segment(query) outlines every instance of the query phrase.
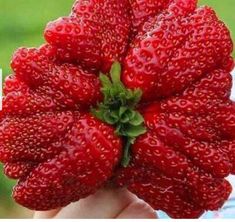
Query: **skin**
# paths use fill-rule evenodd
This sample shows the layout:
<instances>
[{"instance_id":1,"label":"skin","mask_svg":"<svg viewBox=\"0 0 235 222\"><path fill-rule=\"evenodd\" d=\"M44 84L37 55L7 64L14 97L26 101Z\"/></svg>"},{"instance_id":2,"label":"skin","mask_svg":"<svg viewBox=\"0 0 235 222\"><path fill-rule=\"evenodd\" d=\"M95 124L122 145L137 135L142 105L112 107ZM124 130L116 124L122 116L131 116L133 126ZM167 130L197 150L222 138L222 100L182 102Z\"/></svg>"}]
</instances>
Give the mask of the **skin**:
<instances>
[{"instance_id":1,"label":"skin","mask_svg":"<svg viewBox=\"0 0 235 222\"><path fill-rule=\"evenodd\" d=\"M117 189L107 188L97 192L96 194L92 195L87 198L71 204L64 208L43 212L35 212L34 217L36 219L73 219L77 218L84 219L108 219L112 218L123 219L156 219L157 215L153 208L143 201L139 199L134 195L125 189Z\"/></svg>"}]
</instances>

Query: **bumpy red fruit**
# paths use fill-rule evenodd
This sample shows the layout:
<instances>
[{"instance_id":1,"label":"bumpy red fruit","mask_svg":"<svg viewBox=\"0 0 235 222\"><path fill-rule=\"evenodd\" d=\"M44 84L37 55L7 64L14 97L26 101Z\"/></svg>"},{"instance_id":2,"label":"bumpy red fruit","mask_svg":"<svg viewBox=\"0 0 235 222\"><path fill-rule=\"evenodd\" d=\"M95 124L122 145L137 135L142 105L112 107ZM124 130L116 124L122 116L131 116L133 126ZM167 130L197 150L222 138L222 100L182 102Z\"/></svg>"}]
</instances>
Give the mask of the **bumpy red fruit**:
<instances>
[{"instance_id":1,"label":"bumpy red fruit","mask_svg":"<svg viewBox=\"0 0 235 222\"><path fill-rule=\"evenodd\" d=\"M38 49L34 48L29 49L21 48L13 55L12 66L15 73L6 79L4 90L5 96L3 102L3 108L0 129L0 159L4 164L4 171L6 175L19 181L13 194L17 202L31 209L46 210L66 205L96 191L112 174L114 168L120 159L122 140L114 135L113 128L99 121L90 115L81 113L92 105L94 105L102 98L100 90L100 82L95 73L91 73L70 64L54 64L52 48L45 45ZM35 187L35 183L41 184L41 187ZM74 188L82 184L78 190ZM35 193L37 200L35 203ZM66 189L67 193L63 194Z\"/></svg>"},{"instance_id":2,"label":"bumpy red fruit","mask_svg":"<svg viewBox=\"0 0 235 222\"><path fill-rule=\"evenodd\" d=\"M119 187L125 187L156 209L165 211L172 218L199 218L206 210L216 210L221 208L230 195L232 188L225 178L230 174L235 174L235 104L230 98L232 83L230 72L234 65L231 55L233 47L229 31L210 7L197 7L197 0L170 0L166 1L134 0L81 0L75 2L71 14L48 24L45 31L45 37L48 43L38 48L21 48L15 52L12 61L13 74L6 79L4 87L3 109L0 113L0 160L4 166L4 172L8 177L20 180L13 190L13 196L18 203L33 210L48 210L65 206L88 196L110 183ZM108 73L103 74L98 77L99 72Z\"/></svg>"},{"instance_id":3,"label":"bumpy red fruit","mask_svg":"<svg viewBox=\"0 0 235 222\"><path fill-rule=\"evenodd\" d=\"M169 3L173 0L160 0L156 1L148 0L143 1L133 0L129 0L129 1L131 5L133 19L132 17L132 25L134 34L137 34L141 25L142 25L148 20L152 17L154 17L169 5Z\"/></svg>"},{"instance_id":4,"label":"bumpy red fruit","mask_svg":"<svg viewBox=\"0 0 235 222\"><path fill-rule=\"evenodd\" d=\"M97 120L89 114L82 115L74 113L73 116L73 123L66 133L63 139L57 146L57 150L61 149L59 155L56 155L48 161L40 161L37 165L27 176L22 178L14 190L13 195L17 201L28 208L44 210L55 208L59 206L64 206L70 203L93 193L112 175L113 168L118 162L120 158L121 148L121 141L114 134L114 130L105 124ZM28 194L27 190L33 191Z\"/></svg>"},{"instance_id":5,"label":"bumpy red fruit","mask_svg":"<svg viewBox=\"0 0 235 222\"><path fill-rule=\"evenodd\" d=\"M131 27L130 14L130 6L128 0L118 1L120 0L82 0L76 2L73 7L72 14L68 17L61 18L53 22L49 23L45 31L45 37L48 42L54 46L58 47L58 57L64 61L76 62L85 66L86 67L94 68L105 72L109 71L112 63L117 60L122 61L125 55L127 49Z\"/></svg>"},{"instance_id":6,"label":"bumpy red fruit","mask_svg":"<svg viewBox=\"0 0 235 222\"><path fill-rule=\"evenodd\" d=\"M12 62L11 66L15 73L16 77L26 83L30 88L32 90L38 94L47 95L54 97L55 103L59 103L62 107L68 105L76 108L77 106L86 107L92 105L94 105L101 99L100 84L98 77L93 73L87 71L78 66L76 66L69 64L55 65L50 59L39 47L39 49L33 48L29 49L25 48L21 48L15 52Z\"/></svg>"},{"instance_id":7,"label":"bumpy red fruit","mask_svg":"<svg viewBox=\"0 0 235 222\"><path fill-rule=\"evenodd\" d=\"M224 67L230 57L233 47L229 32L223 23L219 21L214 12L211 8L204 7L194 10L190 7L191 13L188 13L188 9L182 11L176 9L181 6L175 3L165 11L163 15L160 14L154 21L154 25L149 25L144 34L136 40L134 45L130 49L124 63L123 82L130 88L142 88L145 100L152 101L162 97L166 97L176 93L180 93L186 87L207 73L218 67Z\"/></svg>"}]
</instances>

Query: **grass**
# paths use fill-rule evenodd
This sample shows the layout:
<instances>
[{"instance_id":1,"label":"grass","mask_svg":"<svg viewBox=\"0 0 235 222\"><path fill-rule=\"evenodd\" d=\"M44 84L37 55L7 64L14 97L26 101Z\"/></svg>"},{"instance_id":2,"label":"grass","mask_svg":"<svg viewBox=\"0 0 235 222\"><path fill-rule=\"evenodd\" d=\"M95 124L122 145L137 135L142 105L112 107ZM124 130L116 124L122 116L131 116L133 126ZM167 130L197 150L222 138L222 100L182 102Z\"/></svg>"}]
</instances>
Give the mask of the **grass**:
<instances>
[{"instance_id":1,"label":"grass","mask_svg":"<svg viewBox=\"0 0 235 222\"><path fill-rule=\"evenodd\" d=\"M44 42L42 35L45 26L48 21L53 20L60 16L67 15L74 0L42 0L38 1L32 0L16 0L12 1L0 0L1 19L0 20L0 66L3 70L5 76L11 72L9 64L11 59L12 54L19 46L28 46L26 47L38 46ZM0 218L21 217L26 217L30 215L30 212L25 211L21 208L17 207L10 197L11 190L14 182L7 179L0 173ZM219 16L227 25L230 28L233 39L235 40L235 4L234 0L202 0L198 2L202 5L206 4L214 7L216 10Z\"/></svg>"}]
</instances>

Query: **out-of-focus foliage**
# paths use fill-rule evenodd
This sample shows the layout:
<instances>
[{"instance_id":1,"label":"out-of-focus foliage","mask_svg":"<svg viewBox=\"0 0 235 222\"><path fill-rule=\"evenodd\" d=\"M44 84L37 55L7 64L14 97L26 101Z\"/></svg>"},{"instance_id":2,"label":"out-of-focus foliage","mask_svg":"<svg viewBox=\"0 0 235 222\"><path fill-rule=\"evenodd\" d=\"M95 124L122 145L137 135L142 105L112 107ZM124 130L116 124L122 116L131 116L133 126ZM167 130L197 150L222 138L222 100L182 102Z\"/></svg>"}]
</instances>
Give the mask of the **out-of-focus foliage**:
<instances>
[{"instance_id":1,"label":"out-of-focus foliage","mask_svg":"<svg viewBox=\"0 0 235 222\"><path fill-rule=\"evenodd\" d=\"M71 6L75 0L0 0L0 66L3 70L4 76L8 75L11 71L9 65L12 54L18 47L23 46L31 47L38 46L44 42L42 33L47 22L55 19L60 16L66 16L69 12ZM8 179L3 175L1 166L0 168L0 218L20 218L31 217L32 212L16 205L10 196L12 187L15 182ZM206 4L214 7L221 19L227 24L231 31L234 40L235 38L235 0L199 0L199 2L202 6Z\"/></svg>"},{"instance_id":2,"label":"out-of-focus foliage","mask_svg":"<svg viewBox=\"0 0 235 222\"><path fill-rule=\"evenodd\" d=\"M9 63L11 57L14 50L21 46L25 46L29 47L38 46L43 43L43 32L44 28L48 21L53 20L61 16L67 15L70 11L71 6L75 0L39 0L41 1L33 0L0 0L0 65L6 75L10 72Z\"/></svg>"}]
</instances>

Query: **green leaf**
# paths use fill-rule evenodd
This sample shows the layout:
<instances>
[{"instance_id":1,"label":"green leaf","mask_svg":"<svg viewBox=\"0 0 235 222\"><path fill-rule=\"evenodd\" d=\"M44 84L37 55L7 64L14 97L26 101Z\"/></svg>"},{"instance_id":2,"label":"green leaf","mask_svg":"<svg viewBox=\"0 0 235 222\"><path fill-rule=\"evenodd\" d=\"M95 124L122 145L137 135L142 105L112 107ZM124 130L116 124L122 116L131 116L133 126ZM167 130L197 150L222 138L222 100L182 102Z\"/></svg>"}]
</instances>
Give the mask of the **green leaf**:
<instances>
[{"instance_id":1,"label":"green leaf","mask_svg":"<svg viewBox=\"0 0 235 222\"><path fill-rule=\"evenodd\" d=\"M122 132L121 134L122 129L121 131L122 125L121 126L120 124L116 126L115 134L116 133L118 135L122 136Z\"/></svg>"},{"instance_id":2,"label":"green leaf","mask_svg":"<svg viewBox=\"0 0 235 222\"><path fill-rule=\"evenodd\" d=\"M144 119L140 113L139 112L135 112L135 114L134 118L130 119L129 123L134 126L137 126L142 124L143 122L144 124Z\"/></svg>"},{"instance_id":3,"label":"green leaf","mask_svg":"<svg viewBox=\"0 0 235 222\"><path fill-rule=\"evenodd\" d=\"M120 107L119 111L119 115L120 117L126 112L128 108L126 107L122 107L124 106Z\"/></svg>"},{"instance_id":4,"label":"green leaf","mask_svg":"<svg viewBox=\"0 0 235 222\"><path fill-rule=\"evenodd\" d=\"M121 82L120 78L121 72L121 66L119 62L114 62L111 68L111 71L110 71L112 82L115 84L120 84Z\"/></svg>"},{"instance_id":5,"label":"green leaf","mask_svg":"<svg viewBox=\"0 0 235 222\"><path fill-rule=\"evenodd\" d=\"M106 110L110 109L108 108L110 107L103 103L100 103L98 107L99 110L104 110L102 111Z\"/></svg>"},{"instance_id":6,"label":"green leaf","mask_svg":"<svg viewBox=\"0 0 235 222\"><path fill-rule=\"evenodd\" d=\"M112 88L112 83L109 78L109 77L104 74L100 74L100 78L99 76L101 82L104 89L111 88Z\"/></svg>"},{"instance_id":7,"label":"green leaf","mask_svg":"<svg viewBox=\"0 0 235 222\"><path fill-rule=\"evenodd\" d=\"M115 133L120 136L126 137L124 136L126 136L125 129L125 125L123 124L117 124Z\"/></svg>"},{"instance_id":8,"label":"green leaf","mask_svg":"<svg viewBox=\"0 0 235 222\"><path fill-rule=\"evenodd\" d=\"M135 111L131 109L130 108L128 113L130 120L134 118L136 115L136 111Z\"/></svg>"},{"instance_id":9,"label":"green leaf","mask_svg":"<svg viewBox=\"0 0 235 222\"><path fill-rule=\"evenodd\" d=\"M116 88L112 86L112 88L110 90L110 96L111 98L109 99L114 99L117 95L117 89Z\"/></svg>"},{"instance_id":10,"label":"green leaf","mask_svg":"<svg viewBox=\"0 0 235 222\"><path fill-rule=\"evenodd\" d=\"M103 117L102 112L103 111L99 110L92 109L91 112L95 117L101 120L103 120Z\"/></svg>"},{"instance_id":11,"label":"green leaf","mask_svg":"<svg viewBox=\"0 0 235 222\"><path fill-rule=\"evenodd\" d=\"M133 100L133 93L129 88L126 92L126 100L131 101Z\"/></svg>"},{"instance_id":12,"label":"green leaf","mask_svg":"<svg viewBox=\"0 0 235 222\"><path fill-rule=\"evenodd\" d=\"M135 143L136 139L137 138L129 138L130 143L133 144Z\"/></svg>"},{"instance_id":13,"label":"green leaf","mask_svg":"<svg viewBox=\"0 0 235 222\"><path fill-rule=\"evenodd\" d=\"M135 115L135 111L132 110L126 107L124 107L122 108L121 106L122 110L121 109L119 114L120 118L120 122L122 123L126 123L130 121Z\"/></svg>"},{"instance_id":14,"label":"green leaf","mask_svg":"<svg viewBox=\"0 0 235 222\"><path fill-rule=\"evenodd\" d=\"M126 96L125 92L120 92L119 97L119 98L121 102L122 106L126 106Z\"/></svg>"},{"instance_id":15,"label":"green leaf","mask_svg":"<svg viewBox=\"0 0 235 222\"><path fill-rule=\"evenodd\" d=\"M113 124L117 123L118 120L117 120L111 116L110 112L108 111L107 111L103 114L103 118L105 122L111 125L115 125Z\"/></svg>"},{"instance_id":16,"label":"green leaf","mask_svg":"<svg viewBox=\"0 0 235 222\"><path fill-rule=\"evenodd\" d=\"M135 107L140 101L142 96L142 91L138 89L137 89L133 91L132 103Z\"/></svg>"},{"instance_id":17,"label":"green leaf","mask_svg":"<svg viewBox=\"0 0 235 222\"><path fill-rule=\"evenodd\" d=\"M115 120L116 124L119 120L119 110L114 110L110 112L111 117Z\"/></svg>"},{"instance_id":18,"label":"green leaf","mask_svg":"<svg viewBox=\"0 0 235 222\"><path fill-rule=\"evenodd\" d=\"M143 126L142 125L136 126L129 125L125 130L125 134L129 137L137 137L145 133L146 133L146 128Z\"/></svg>"},{"instance_id":19,"label":"green leaf","mask_svg":"<svg viewBox=\"0 0 235 222\"><path fill-rule=\"evenodd\" d=\"M120 118L120 122L123 123L127 123L131 120L130 119L128 115L128 113L124 113Z\"/></svg>"}]
</instances>

